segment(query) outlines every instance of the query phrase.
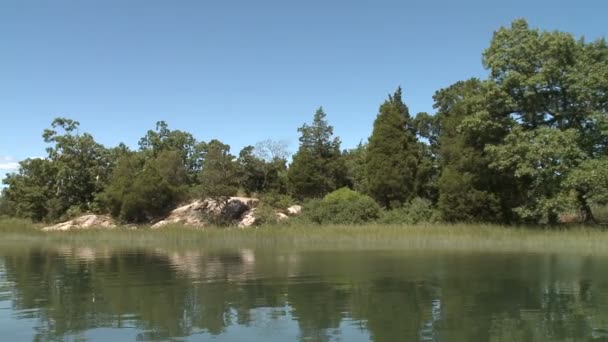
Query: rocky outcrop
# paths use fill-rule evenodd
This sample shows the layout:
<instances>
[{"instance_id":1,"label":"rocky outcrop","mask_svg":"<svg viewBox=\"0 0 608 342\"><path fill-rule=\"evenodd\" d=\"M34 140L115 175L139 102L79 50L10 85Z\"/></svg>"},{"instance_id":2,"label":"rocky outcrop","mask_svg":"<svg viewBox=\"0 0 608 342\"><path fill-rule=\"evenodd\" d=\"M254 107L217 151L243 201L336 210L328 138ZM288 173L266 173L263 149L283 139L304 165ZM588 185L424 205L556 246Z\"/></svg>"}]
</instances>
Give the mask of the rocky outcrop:
<instances>
[{"instance_id":1,"label":"rocky outcrop","mask_svg":"<svg viewBox=\"0 0 608 342\"><path fill-rule=\"evenodd\" d=\"M245 213L238 224L239 229L240 228L244 228L252 226L256 223L257 220L255 210L256 212L256 208L253 208Z\"/></svg>"},{"instance_id":2,"label":"rocky outcrop","mask_svg":"<svg viewBox=\"0 0 608 342\"><path fill-rule=\"evenodd\" d=\"M151 228L159 228L171 224L181 224L193 227L203 227L215 224L236 224L239 228L244 228L252 226L259 222L256 216L256 210L259 203L259 199L243 197L231 197L224 201L219 201L211 199L199 200L175 209L164 219L153 224ZM116 224L111 217L104 215L85 215L78 218L41 229L44 231L62 231L78 229L103 228L115 228ZM282 221L287 220L291 216L299 215L303 208L297 204L282 211L275 212L277 221ZM127 229L137 229L132 226Z\"/></svg>"},{"instance_id":3,"label":"rocky outcrop","mask_svg":"<svg viewBox=\"0 0 608 342\"><path fill-rule=\"evenodd\" d=\"M61 223L55 225L42 228L43 231L63 231L79 229L102 228L115 228L116 226L115 222L111 217L104 215L85 215L69 221Z\"/></svg>"},{"instance_id":4,"label":"rocky outcrop","mask_svg":"<svg viewBox=\"0 0 608 342\"><path fill-rule=\"evenodd\" d=\"M203 227L208 225L213 222L232 223L236 223L240 226L249 226L255 223L253 212L259 201L259 199L242 197L231 197L224 201L219 201L212 199L200 200L178 208L172 211L168 217L152 225L152 228L159 228L169 224L182 224L197 227Z\"/></svg>"}]
</instances>

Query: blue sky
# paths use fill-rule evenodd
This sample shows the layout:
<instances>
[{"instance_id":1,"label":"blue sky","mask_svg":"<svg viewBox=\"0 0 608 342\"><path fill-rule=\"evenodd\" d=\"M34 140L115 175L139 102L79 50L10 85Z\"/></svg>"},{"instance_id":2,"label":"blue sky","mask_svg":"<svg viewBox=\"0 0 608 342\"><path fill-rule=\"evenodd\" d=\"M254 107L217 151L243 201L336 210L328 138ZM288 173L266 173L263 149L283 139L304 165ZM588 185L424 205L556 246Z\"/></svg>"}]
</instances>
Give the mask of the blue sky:
<instances>
[{"instance_id":1,"label":"blue sky","mask_svg":"<svg viewBox=\"0 0 608 342\"><path fill-rule=\"evenodd\" d=\"M235 154L244 146L266 139L287 140L291 151L297 150L297 127L310 120L318 107L322 105L346 149L369 137L379 104L400 84L404 90L404 98L412 114L422 111L432 112L432 96L436 90L463 79L487 76L481 64L481 53L488 45L493 31L519 17L527 18L531 26L552 30L557 29L593 39L608 35L608 2L603 0L552 1L514 0L493 1L471 0L460 1L322 0L292 1L288 0L158 1L154 0L54 1L1 0L0 7L0 175L14 168L19 159L45 155L41 133L56 116L65 116L81 121L81 131L91 132L98 141L108 146L123 142L136 148L138 139L159 120L166 120L171 128L189 131L202 141L217 138L231 145Z\"/></svg>"}]
</instances>

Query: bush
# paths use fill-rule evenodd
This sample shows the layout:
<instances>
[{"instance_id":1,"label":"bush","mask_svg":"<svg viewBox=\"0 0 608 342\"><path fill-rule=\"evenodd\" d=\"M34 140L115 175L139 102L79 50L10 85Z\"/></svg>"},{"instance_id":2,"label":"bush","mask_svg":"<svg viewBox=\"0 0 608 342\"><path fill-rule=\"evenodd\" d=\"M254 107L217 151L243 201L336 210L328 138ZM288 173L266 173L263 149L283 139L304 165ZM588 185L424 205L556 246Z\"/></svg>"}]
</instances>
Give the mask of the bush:
<instances>
[{"instance_id":1,"label":"bush","mask_svg":"<svg viewBox=\"0 0 608 342\"><path fill-rule=\"evenodd\" d=\"M428 200L416 197L403 207L390 210L384 211L379 222L387 224L407 224L430 223L438 222L439 213L432 207L432 203Z\"/></svg>"},{"instance_id":2,"label":"bush","mask_svg":"<svg viewBox=\"0 0 608 342\"><path fill-rule=\"evenodd\" d=\"M279 221L276 212L274 208L266 204L262 203L255 210L255 216L256 220L255 225L270 225L277 224Z\"/></svg>"},{"instance_id":3,"label":"bush","mask_svg":"<svg viewBox=\"0 0 608 342\"><path fill-rule=\"evenodd\" d=\"M259 197L262 204L276 209L284 210L293 205L297 203L291 196L287 195L270 192L271 193L266 193Z\"/></svg>"},{"instance_id":4,"label":"bush","mask_svg":"<svg viewBox=\"0 0 608 342\"><path fill-rule=\"evenodd\" d=\"M338 224L359 224L375 220L379 217L381 211L379 205L370 197L346 188L342 188L327 195L321 200L311 200L304 205L303 215L307 220L320 224L325 224L329 223Z\"/></svg>"}]
</instances>

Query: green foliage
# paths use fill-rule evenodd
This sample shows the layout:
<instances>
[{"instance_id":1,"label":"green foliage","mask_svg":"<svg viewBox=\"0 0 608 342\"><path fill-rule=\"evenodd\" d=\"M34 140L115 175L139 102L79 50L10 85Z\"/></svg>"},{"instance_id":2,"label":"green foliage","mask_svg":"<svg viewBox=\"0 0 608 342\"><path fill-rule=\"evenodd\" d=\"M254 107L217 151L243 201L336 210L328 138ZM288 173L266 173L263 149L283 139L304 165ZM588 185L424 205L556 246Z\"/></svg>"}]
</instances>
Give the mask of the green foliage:
<instances>
[{"instance_id":1,"label":"green foliage","mask_svg":"<svg viewBox=\"0 0 608 342\"><path fill-rule=\"evenodd\" d=\"M3 217L14 217L16 216L15 203L12 202L8 200L7 196L5 196L1 191L0 194L0 218Z\"/></svg>"},{"instance_id":2,"label":"green foliage","mask_svg":"<svg viewBox=\"0 0 608 342\"><path fill-rule=\"evenodd\" d=\"M378 223L389 224L408 224L431 223L436 223L439 219L439 214L433 207L432 203L428 200L419 197L418 196L402 207L389 210L383 211Z\"/></svg>"},{"instance_id":3,"label":"green foliage","mask_svg":"<svg viewBox=\"0 0 608 342\"><path fill-rule=\"evenodd\" d=\"M418 148L420 155L419 163L418 163L415 181L415 194L419 197L427 199L436 204L439 195L438 190L438 180L440 173L440 169L437 155L433 152L434 146L418 142Z\"/></svg>"},{"instance_id":4,"label":"green foliage","mask_svg":"<svg viewBox=\"0 0 608 342\"><path fill-rule=\"evenodd\" d=\"M491 114L492 104L488 102L486 94L495 90L492 86L477 79L472 79L464 82L459 82L436 93L434 97L438 118L441 128L438 140L439 167L442 171L437 183L439 195L438 208L443 219L448 222L475 221L500 222L509 221L511 216L510 203L513 197L518 195L517 187L512 186L511 177L490 168L490 161L483 148L490 143L499 143L509 129L511 122Z\"/></svg>"},{"instance_id":5,"label":"green foliage","mask_svg":"<svg viewBox=\"0 0 608 342\"><path fill-rule=\"evenodd\" d=\"M367 192L386 208L390 208L392 203L404 203L416 195L415 182L419 159L419 151L408 110L401 97L401 89L399 88L380 107L379 113L374 123L373 133L369 139L366 157L366 177Z\"/></svg>"},{"instance_id":6,"label":"green foliage","mask_svg":"<svg viewBox=\"0 0 608 342\"><path fill-rule=\"evenodd\" d=\"M570 197L574 197L583 215L592 219L585 186L578 186L574 194L570 193L563 182L574 167L588 159L594 159L606 154L608 139L606 128L608 104L608 46L603 39L588 44L584 39L577 40L570 34L557 31L548 32L529 28L526 20L515 20L509 28L502 28L496 31L489 48L484 52L484 63L491 73L491 80L503 94L508 94L508 100L501 110L503 116L514 119L519 129L513 131L505 141L505 146L498 146L489 150L493 155L494 167L504 169L508 166L526 193L520 205L514 206L520 216L537 222L542 218L553 224L556 219L557 213L565 208ZM518 152L525 153L522 157L517 156Z\"/></svg>"},{"instance_id":7,"label":"green foliage","mask_svg":"<svg viewBox=\"0 0 608 342\"><path fill-rule=\"evenodd\" d=\"M588 159L584 161L568 173L563 185L565 195L573 194L576 200L581 217L584 222L595 222L596 218L591 207L600 208L605 207L608 203L608 157L603 157L598 159Z\"/></svg>"},{"instance_id":8,"label":"green foliage","mask_svg":"<svg viewBox=\"0 0 608 342\"><path fill-rule=\"evenodd\" d=\"M288 195L270 192L263 194L260 198L260 202L264 204L273 208L281 210L285 210L289 207L296 204L295 199Z\"/></svg>"},{"instance_id":9,"label":"green foliage","mask_svg":"<svg viewBox=\"0 0 608 342\"><path fill-rule=\"evenodd\" d=\"M54 202L56 192L57 172L55 165L49 159L27 159L19 163L20 165L18 172L10 174L2 181L7 186L3 191L3 197L14 216L22 218L27 218L37 222L50 219L57 218L63 214L60 212L49 215L51 211L51 206Z\"/></svg>"},{"instance_id":10,"label":"green foliage","mask_svg":"<svg viewBox=\"0 0 608 342\"><path fill-rule=\"evenodd\" d=\"M604 157L599 159L588 159L583 162L576 168L569 173L564 185L567 189L571 189L579 192L585 195L591 205L598 206L608 204L608 157Z\"/></svg>"},{"instance_id":11,"label":"green foliage","mask_svg":"<svg viewBox=\"0 0 608 342\"><path fill-rule=\"evenodd\" d=\"M346 169L346 175L349 186L353 188L354 190L362 193L366 193L367 185L366 168L367 148L367 144L360 143L356 148L344 151L343 158Z\"/></svg>"},{"instance_id":12,"label":"green foliage","mask_svg":"<svg viewBox=\"0 0 608 342\"><path fill-rule=\"evenodd\" d=\"M234 156L230 154L230 146L222 143L218 140L212 140L206 144L202 148L204 158L201 170L198 177L200 185L198 189L200 198L209 198L218 199L236 195L239 188L240 180L239 168Z\"/></svg>"},{"instance_id":13,"label":"green foliage","mask_svg":"<svg viewBox=\"0 0 608 342\"><path fill-rule=\"evenodd\" d=\"M333 127L328 124L323 109L319 108L315 114L312 125L305 124L297 130L301 133L299 150L294 156L287 175L291 194L299 199L312 198L319 198L332 191L346 185L346 168L342 159L340 149L340 139L333 136Z\"/></svg>"},{"instance_id":14,"label":"green foliage","mask_svg":"<svg viewBox=\"0 0 608 342\"><path fill-rule=\"evenodd\" d=\"M525 129L534 129L541 126L548 126L558 129L584 129L589 120L589 115L595 112L606 112L608 95L605 91L608 87L608 47L604 39L588 44L583 39L577 40L570 34L558 31L542 31L530 28L525 20L521 19L513 22L509 28L504 27L495 32L490 46L484 53L484 65L490 70L491 78L505 93L509 94L511 106L507 108L509 114L517 118Z\"/></svg>"},{"instance_id":15,"label":"green foliage","mask_svg":"<svg viewBox=\"0 0 608 342\"><path fill-rule=\"evenodd\" d=\"M174 151L163 151L155 158L144 161L143 156L137 153L133 153L120 158L109 185L100 196L100 200L111 215L124 222L142 223L163 217L181 201L185 198L187 192L186 181L187 174L182 164L180 156Z\"/></svg>"},{"instance_id":16,"label":"green foliage","mask_svg":"<svg viewBox=\"0 0 608 342\"><path fill-rule=\"evenodd\" d=\"M237 161L241 174L241 186L248 195L257 194L268 192L286 193L286 181L287 163L285 159L277 157L273 157L270 159L266 159L256 156L256 147L251 146L247 146L241 150Z\"/></svg>"},{"instance_id":17,"label":"green foliage","mask_svg":"<svg viewBox=\"0 0 608 342\"><path fill-rule=\"evenodd\" d=\"M276 224L280 222L278 218L276 208L266 203L262 202L255 210L255 219L256 217L255 225L272 225Z\"/></svg>"},{"instance_id":18,"label":"green foliage","mask_svg":"<svg viewBox=\"0 0 608 342\"><path fill-rule=\"evenodd\" d=\"M178 130L170 130L167 123L163 121L156 122L156 131L149 130L144 137L141 138L139 142L140 151L144 153L146 159L156 157L161 151L173 151L177 153L181 160L188 174L189 183L194 183L196 180L196 176L201 169L203 157L203 148L205 144L197 141L190 133Z\"/></svg>"},{"instance_id":19,"label":"green foliage","mask_svg":"<svg viewBox=\"0 0 608 342\"><path fill-rule=\"evenodd\" d=\"M439 182L440 195L438 205L442 220L449 222L499 222L505 219L501 214L501 204L499 195L488 190L481 190L475 187L480 183L475 174L467 172L462 172L451 166L443 169L443 172Z\"/></svg>"},{"instance_id":20,"label":"green foliage","mask_svg":"<svg viewBox=\"0 0 608 342\"><path fill-rule=\"evenodd\" d=\"M331 223L336 224L359 224L375 220L380 216L380 208L376 202L370 197L346 188L342 188L326 195L322 200L313 199L305 203L303 211L304 218L314 223L323 224Z\"/></svg>"},{"instance_id":21,"label":"green foliage","mask_svg":"<svg viewBox=\"0 0 608 342\"><path fill-rule=\"evenodd\" d=\"M552 223L556 223L557 215L567 207L567 203L560 194L563 182L571 169L575 167L583 160L585 156L576 143L579 134L573 129L562 131L544 127L529 131L525 131L517 126L505 139L502 145L488 145L486 149L493 161L490 166L499 170L510 170L514 175L516 179L525 184L527 201L521 206L514 208L515 212L525 220L539 221L545 219Z\"/></svg>"},{"instance_id":22,"label":"green foliage","mask_svg":"<svg viewBox=\"0 0 608 342\"><path fill-rule=\"evenodd\" d=\"M99 145L89 133L80 134L78 131L79 123L70 119L58 118L52 122L52 128L44 131L43 135L44 141L53 145L47 149L49 161L54 169L53 200L53 209L47 219L55 220L61 217L70 207L77 207L84 212L89 211L93 208L96 195L102 191L108 180L111 173L111 162L108 150L100 144Z\"/></svg>"}]
</instances>

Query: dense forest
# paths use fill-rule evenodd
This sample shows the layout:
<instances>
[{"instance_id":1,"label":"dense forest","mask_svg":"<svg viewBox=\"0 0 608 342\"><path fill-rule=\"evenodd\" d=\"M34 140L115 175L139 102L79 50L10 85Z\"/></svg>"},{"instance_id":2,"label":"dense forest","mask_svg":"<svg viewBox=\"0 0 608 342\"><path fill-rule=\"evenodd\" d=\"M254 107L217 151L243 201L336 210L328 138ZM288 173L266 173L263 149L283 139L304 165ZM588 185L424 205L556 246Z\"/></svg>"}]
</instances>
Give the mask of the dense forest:
<instances>
[{"instance_id":1,"label":"dense forest","mask_svg":"<svg viewBox=\"0 0 608 342\"><path fill-rule=\"evenodd\" d=\"M278 207L295 202L303 203L313 222L356 223L372 220L415 223L421 221L519 223L556 223L571 214L584 222L595 222L594 209L608 204L608 45L605 39L589 42L565 32L534 30L522 19L495 31L489 46L483 53L483 64L489 73L488 78L463 80L434 93L435 114L421 113L410 115L400 87L381 104L369 139L355 148L344 150L322 107L317 110L311 122L299 128L299 148L291 157L283 143L269 140L245 147L235 155L220 140L200 141L188 132L170 129L167 123L161 121L140 140L138 150L133 150L124 145L108 148L95 141L94 136L78 131L79 123L67 118L56 118L42 136L48 145L46 157L21 161L19 171L5 177L0 204L0 215L29 218L35 221L57 221L88 212L108 213L123 222L142 223L162 217L179 204L198 198L219 198L238 194L259 197L268 207Z\"/></svg>"}]
</instances>

